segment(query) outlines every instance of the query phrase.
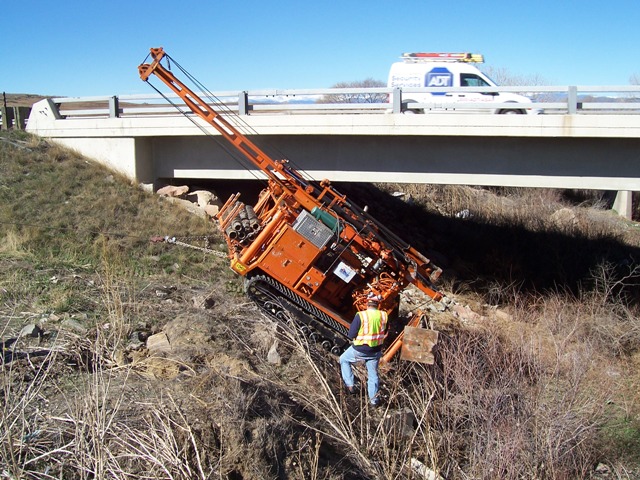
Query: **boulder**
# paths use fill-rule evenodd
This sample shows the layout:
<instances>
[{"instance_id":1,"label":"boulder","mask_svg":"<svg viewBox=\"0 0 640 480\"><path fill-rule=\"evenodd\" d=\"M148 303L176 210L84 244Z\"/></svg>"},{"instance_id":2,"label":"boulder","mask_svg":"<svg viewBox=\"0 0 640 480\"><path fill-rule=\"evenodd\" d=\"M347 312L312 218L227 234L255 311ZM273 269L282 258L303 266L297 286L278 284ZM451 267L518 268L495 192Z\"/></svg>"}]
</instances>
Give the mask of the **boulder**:
<instances>
[{"instance_id":1,"label":"boulder","mask_svg":"<svg viewBox=\"0 0 640 480\"><path fill-rule=\"evenodd\" d=\"M161 196L174 197L181 197L185 195L189 190L189 186L176 186L168 185L157 190L157 194Z\"/></svg>"},{"instance_id":2,"label":"boulder","mask_svg":"<svg viewBox=\"0 0 640 480\"><path fill-rule=\"evenodd\" d=\"M189 212L200 217L205 218L206 214L203 208L201 208L197 205L190 201L179 198L171 197L167 197L167 200L171 203L175 204L182 207Z\"/></svg>"},{"instance_id":3,"label":"boulder","mask_svg":"<svg viewBox=\"0 0 640 480\"><path fill-rule=\"evenodd\" d=\"M83 324L77 320L72 318L65 318L60 325L62 329L69 330L74 332L78 334L84 334L87 332L87 328Z\"/></svg>"},{"instance_id":4,"label":"boulder","mask_svg":"<svg viewBox=\"0 0 640 480\"><path fill-rule=\"evenodd\" d=\"M171 352L172 348L166 333L162 332L155 334L148 337L146 342L147 348L150 354L156 353Z\"/></svg>"},{"instance_id":5,"label":"boulder","mask_svg":"<svg viewBox=\"0 0 640 480\"><path fill-rule=\"evenodd\" d=\"M205 213L210 217L213 217L217 215L220 209L221 208L217 205L205 205L204 208Z\"/></svg>"},{"instance_id":6,"label":"boulder","mask_svg":"<svg viewBox=\"0 0 640 480\"><path fill-rule=\"evenodd\" d=\"M282 364L282 360L277 348L278 346L278 340L275 340L271 346L267 355L267 361L272 364L276 365L280 365Z\"/></svg>"},{"instance_id":7,"label":"boulder","mask_svg":"<svg viewBox=\"0 0 640 480\"><path fill-rule=\"evenodd\" d=\"M34 338L42 336L43 332L42 328L35 324L29 324L25 326L24 326L19 334L19 337L34 337Z\"/></svg>"},{"instance_id":8,"label":"boulder","mask_svg":"<svg viewBox=\"0 0 640 480\"><path fill-rule=\"evenodd\" d=\"M197 196L197 204L202 208L203 208L211 203L211 201L214 197L213 193L205 190L197 190L186 195L188 196Z\"/></svg>"},{"instance_id":9,"label":"boulder","mask_svg":"<svg viewBox=\"0 0 640 480\"><path fill-rule=\"evenodd\" d=\"M578 222L578 219L574 211L568 208L562 208L555 211L551 216L551 220L560 228L569 228L577 226Z\"/></svg>"}]
</instances>

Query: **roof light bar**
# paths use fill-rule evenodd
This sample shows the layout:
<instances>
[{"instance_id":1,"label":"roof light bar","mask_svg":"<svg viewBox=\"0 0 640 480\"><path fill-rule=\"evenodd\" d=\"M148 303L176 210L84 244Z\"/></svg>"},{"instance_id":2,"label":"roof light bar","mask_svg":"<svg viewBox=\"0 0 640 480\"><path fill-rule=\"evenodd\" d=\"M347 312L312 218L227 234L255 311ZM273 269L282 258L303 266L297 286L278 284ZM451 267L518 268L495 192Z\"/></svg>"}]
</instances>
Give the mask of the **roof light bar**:
<instances>
[{"instance_id":1,"label":"roof light bar","mask_svg":"<svg viewBox=\"0 0 640 480\"><path fill-rule=\"evenodd\" d=\"M462 53L446 53L424 52L415 52L413 53L403 53L401 57L408 62L432 62L436 61L443 62L457 62L480 63L484 63L484 58L482 54Z\"/></svg>"}]
</instances>

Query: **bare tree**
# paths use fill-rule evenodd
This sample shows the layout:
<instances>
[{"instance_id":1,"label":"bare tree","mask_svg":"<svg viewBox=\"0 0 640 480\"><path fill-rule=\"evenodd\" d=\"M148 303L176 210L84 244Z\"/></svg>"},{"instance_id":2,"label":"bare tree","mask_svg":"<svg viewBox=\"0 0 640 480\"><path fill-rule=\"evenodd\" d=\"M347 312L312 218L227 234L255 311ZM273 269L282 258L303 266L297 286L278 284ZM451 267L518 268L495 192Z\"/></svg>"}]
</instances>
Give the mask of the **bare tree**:
<instances>
[{"instance_id":1,"label":"bare tree","mask_svg":"<svg viewBox=\"0 0 640 480\"><path fill-rule=\"evenodd\" d=\"M381 103L387 101L387 94L383 93L364 92L360 93L343 93L329 94L325 95L316 102L318 103ZM386 83L382 81L371 78L360 81L346 82L340 82L335 84L330 88L373 88L386 87Z\"/></svg>"},{"instance_id":2,"label":"bare tree","mask_svg":"<svg viewBox=\"0 0 640 480\"><path fill-rule=\"evenodd\" d=\"M508 86L536 86L549 85L548 81L538 74L520 75L514 74L504 67L497 67L487 66L482 69L483 73L491 78L497 85Z\"/></svg>"},{"instance_id":3,"label":"bare tree","mask_svg":"<svg viewBox=\"0 0 640 480\"><path fill-rule=\"evenodd\" d=\"M629 83L632 85L640 85L640 73L635 73L631 75L629 79Z\"/></svg>"},{"instance_id":4,"label":"bare tree","mask_svg":"<svg viewBox=\"0 0 640 480\"><path fill-rule=\"evenodd\" d=\"M503 67L497 67L487 66L482 69L484 74L491 78L498 86L538 86L549 85L549 82L545 78L538 74L522 75L513 74L507 69ZM540 93L528 93L528 95L533 100L541 102L548 101L553 101L553 95Z\"/></svg>"}]
</instances>

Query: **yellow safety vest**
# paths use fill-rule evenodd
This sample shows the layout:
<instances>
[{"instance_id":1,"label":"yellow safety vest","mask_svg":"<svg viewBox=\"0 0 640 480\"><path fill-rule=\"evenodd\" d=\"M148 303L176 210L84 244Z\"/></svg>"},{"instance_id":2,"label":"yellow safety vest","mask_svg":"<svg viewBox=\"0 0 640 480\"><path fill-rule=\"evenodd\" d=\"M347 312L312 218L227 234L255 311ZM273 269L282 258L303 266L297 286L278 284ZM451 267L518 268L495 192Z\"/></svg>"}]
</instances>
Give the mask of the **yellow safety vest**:
<instances>
[{"instance_id":1,"label":"yellow safety vest","mask_svg":"<svg viewBox=\"0 0 640 480\"><path fill-rule=\"evenodd\" d=\"M358 312L360 319L360 327L358 334L353 343L355 345L362 345L366 344L373 348L380 345L383 343L386 336L386 327L388 316L386 312L375 309L366 309L368 310Z\"/></svg>"}]
</instances>

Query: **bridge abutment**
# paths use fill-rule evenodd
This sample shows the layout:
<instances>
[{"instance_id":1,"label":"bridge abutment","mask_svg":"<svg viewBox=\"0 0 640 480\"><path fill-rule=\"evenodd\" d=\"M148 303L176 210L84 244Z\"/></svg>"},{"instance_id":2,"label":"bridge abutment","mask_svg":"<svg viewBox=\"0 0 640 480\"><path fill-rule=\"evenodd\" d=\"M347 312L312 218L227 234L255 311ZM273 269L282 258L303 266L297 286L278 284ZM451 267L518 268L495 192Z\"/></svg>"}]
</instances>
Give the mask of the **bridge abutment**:
<instances>
[{"instance_id":1,"label":"bridge abutment","mask_svg":"<svg viewBox=\"0 0 640 480\"><path fill-rule=\"evenodd\" d=\"M275 158L288 158L297 169L318 180L328 178L334 181L448 184L606 190L627 192L640 191L640 115L539 115L482 115L460 114L406 115L361 113L357 114L244 115L242 119L248 129L259 133L255 140ZM262 178L261 173L229 155L234 148L214 141L221 138L218 134L205 135L199 127L183 116L169 115L129 116L94 118L67 118L50 110L56 107L48 100L34 105L27 130L70 147L141 183L152 185L161 178L246 179ZM621 193L615 209L629 219L631 213L631 195Z\"/></svg>"}]
</instances>

